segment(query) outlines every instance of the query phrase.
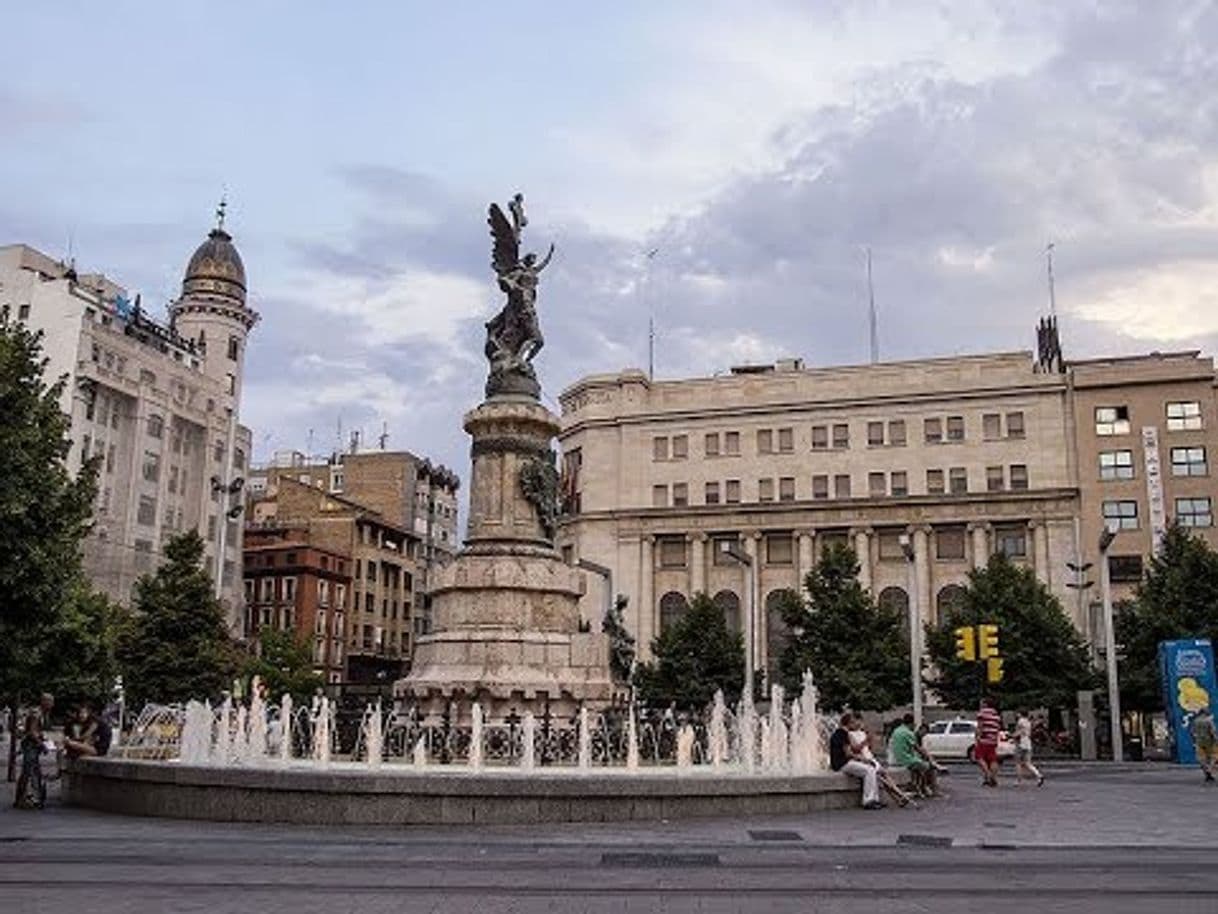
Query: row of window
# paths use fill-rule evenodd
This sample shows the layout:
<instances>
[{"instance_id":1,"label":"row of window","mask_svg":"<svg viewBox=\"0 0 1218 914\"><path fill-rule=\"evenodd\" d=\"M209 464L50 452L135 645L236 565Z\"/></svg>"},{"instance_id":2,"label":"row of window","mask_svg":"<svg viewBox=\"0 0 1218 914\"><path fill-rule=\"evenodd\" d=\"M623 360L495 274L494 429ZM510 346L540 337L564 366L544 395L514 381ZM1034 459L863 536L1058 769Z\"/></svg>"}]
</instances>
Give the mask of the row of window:
<instances>
[{"instance_id":1,"label":"row of window","mask_svg":"<svg viewBox=\"0 0 1218 914\"><path fill-rule=\"evenodd\" d=\"M968 470L964 467L926 470L926 494L966 494L969 490ZM986 491L1020 491L1029 489L1028 469L1025 464L986 467ZM867 497L901 497L910 494L907 471L868 472ZM851 474L816 474L811 477L810 497L814 500L852 497ZM794 502L798 496L795 477L759 478L757 485L757 502ZM709 481L704 484L703 503L709 505L742 503L741 481L735 478L723 481ZM691 502L688 482L653 485L652 507L687 507Z\"/></svg>"},{"instance_id":2,"label":"row of window","mask_svg":"<svg viewBox=\"0 0 1218 914\"><path fill-rule=\"evenodd\" d=\"M928 417L923 420L923 441L928 444L965 441L966 437L965 417L957 415ZM1021 410L1004 413L987 413L982 416L982 435L985 440L997 440L1003 437L1019 439L1025 436L1024 414ZM873 420L866 423L867 446L872 447L902 447L908 444L906 420ZM796 446L796 429L792 427L756 429L756 454L761 455L794 453ZM810 446L812 450L842 450L850 447L850 423L811 425ZM741 452L741 435L738 430L705 433L703 440L704 457L739 456ZM653 461L679 461L689 458L689 436L684 434L653 437Z\"/></svg>"},{"instance_id":3,"label":"row of window","mask_svg":"<svg viewBox=\"0 0 1218 914\"><path fill-rule=\"evenodd\" d=\"M1181 526L1192 527L1213 527L1213 517L1210 497L1183 497L1174 499L1174 518ZM1107 526L1112 530L1132 530L1140 528L1138 502L1134 500L1105 500L1102 504L1102 515Z\"/></svg>"},{"instance_id":4,"label":"row of window","mask_svg":"<svg viewBox=\"0 0 1218 914\"><path fill-rule=\"evenodd\" d=\"M1208 476L1208 464L1205 446L1187 446L1185 447L1171 447L1170 452L1171 475L1176 476ZM1099 472L1101 480L1133 479L1135 475L1133 450L1100 451L1099 458Z\"/></svg>"},{"instance_id":5,"label":"row of window","mask_svg":"<svg viewBox=\"0 0 1218 914\"><path fill-rule=\"evenodd\" d=\"M1198 430L1204 427L1199 401L1172 401L1165 404L1166 427L1170 431ZM1129 407L1125 405L1095 407L1094 411L1095 423L1095 433L1099 436L1129 435L1131 429Z\"/></svg>"}]
</instances>

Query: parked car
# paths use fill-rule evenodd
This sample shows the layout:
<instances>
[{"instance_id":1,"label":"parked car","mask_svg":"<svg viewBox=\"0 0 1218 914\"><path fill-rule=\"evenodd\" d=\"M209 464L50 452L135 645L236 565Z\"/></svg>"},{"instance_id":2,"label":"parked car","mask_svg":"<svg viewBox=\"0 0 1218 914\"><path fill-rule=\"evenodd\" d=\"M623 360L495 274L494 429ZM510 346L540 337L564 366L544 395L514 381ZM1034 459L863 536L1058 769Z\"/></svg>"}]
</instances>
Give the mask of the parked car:
<instances>
[{"instance_id":1,"label":"parked car","mask_svg":"<svg viewBox=\"0 0 1218 914\"><path fill-rule=\"evenodd\" d=\"M931 723L922 743L926 750L939 759L957 758L972 761L974 757L974 746L976 739L976 725L974 721L961 718L939 721ZM1015 753L1015 746L1008 738L1006 732L1000 735L997 753L1000 760L1013 757Z\"/></svg>"}]
</instances>

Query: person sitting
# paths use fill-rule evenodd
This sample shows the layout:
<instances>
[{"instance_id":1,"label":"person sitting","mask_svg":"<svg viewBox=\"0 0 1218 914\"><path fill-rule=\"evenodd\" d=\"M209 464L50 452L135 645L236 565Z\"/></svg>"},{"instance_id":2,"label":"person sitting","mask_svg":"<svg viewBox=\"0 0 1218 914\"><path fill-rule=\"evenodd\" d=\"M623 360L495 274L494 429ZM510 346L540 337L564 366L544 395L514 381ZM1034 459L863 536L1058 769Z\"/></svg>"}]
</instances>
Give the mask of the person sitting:
<instances>
[{"instance_id":1,"label":"person sitting","mask_svg":"<svg viewBox=\"0 0 1218 914\"><path fill-rule=\"evenodd\" d=\"M901 807L905 807L912 800L911 796L901 789L875 757L870 747L870 738L860 717L854 716L852 723L850 737L852 747L861 761L866 764L873 766L876 771L878 782L885 790Z\"/></svg>"},{"instance_id":2,"label":"person sitting","mask_svg":"<svg viewBox=\"0 0 1218 914\"><path fill-rule=\"evenodd\" d=\"M839 725L832 735L829 742L830 766L832 770L860 780L862 787L861 805L864 809L871 810L883 808L883 803L879 800L877 766L866 764L853 746L850 733L855 718L847 711L840 718Z\"/></svg>"},{"instance_id":3,"label":"person sitting","mask_svg":"<svg viewBox=\"0 0 1218 914\"><path fill-rule=\"evenodd\" d=\"M63 749L68 758L73 759L85 756L104 756L109 749L111 738L111 731L108 725L94 714L89 702L82 702L74 714L65 723Z\"/></svg>"},{"instance_id":4,"label":"person sitting","mask_svg":"<svg viewBox=\"0 0 1218 914\"><path fill-rule=\"evenodd\" d=\"M933 797L938 794L936 768L928 753L921 747L919 738L914 730L914 715L907 712L891 735L889 745L893 761L897 765L910 772L911 784L914 793L925 798Z\"/></svg>"}]
</instances>

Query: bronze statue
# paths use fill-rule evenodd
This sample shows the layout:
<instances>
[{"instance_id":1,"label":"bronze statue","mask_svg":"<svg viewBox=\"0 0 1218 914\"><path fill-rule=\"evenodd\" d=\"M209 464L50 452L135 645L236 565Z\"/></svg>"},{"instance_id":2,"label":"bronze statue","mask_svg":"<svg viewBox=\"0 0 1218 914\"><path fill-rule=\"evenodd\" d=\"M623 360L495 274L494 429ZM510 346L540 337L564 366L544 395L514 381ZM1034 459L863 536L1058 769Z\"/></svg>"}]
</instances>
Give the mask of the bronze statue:
<instances>
[{"instance_id":1,"label":"bronze statue","mask_svg":"<svg viewBox=\"0 0 1218 914\"><path fill-rule=\"evenodd\" d=\"M549 263L555 250L552 243L544 259L539 262L535 253L519 254L522 231L527 224L522 194L517 193L508 206L512 218L510 222L498 204L490 204L488 221L493 239L492 266L498 276L498 286L507 296L507 302L497 315L486 324L487 335L485 353L490 363L490 370L486 385L486 395L507 394L524 394L538 398L540 390L531 362L544 343L535 308L540 273Z\"/></svg>"}]
</instances>

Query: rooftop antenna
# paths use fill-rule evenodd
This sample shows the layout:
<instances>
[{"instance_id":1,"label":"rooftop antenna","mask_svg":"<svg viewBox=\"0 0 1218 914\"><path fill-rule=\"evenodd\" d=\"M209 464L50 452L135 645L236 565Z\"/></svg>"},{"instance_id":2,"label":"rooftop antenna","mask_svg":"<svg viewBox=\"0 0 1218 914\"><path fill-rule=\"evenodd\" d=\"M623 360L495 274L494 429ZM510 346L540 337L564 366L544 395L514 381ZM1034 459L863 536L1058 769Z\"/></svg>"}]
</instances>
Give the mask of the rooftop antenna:
<instances>
[{"instance_id":1,"label":"rooftop antenna","mask_svg":"<svg viewBox=\"0 0 1218 914\"><path fill-rule=\"evenodd\" d=\"M306 456L312 457L314 444L314 429L309 427L307 437L307 451Z\"/></svg>"},{"instance_id":2,"label":"rooftop antenna","mask_svg":"<svg viewBox=\"0 0 1218 914\"><path fill-rule=\"evenodd\" d=\"M360 438L360 430L352 430L350 434L350 449L349 453L354 454L358 453Z\"/></svg>"},{"instance_id":3,"label":"rooftop antenna","mask_svg":"<svg viewBox=\"0 0 1218 914\"><path fill-rule=\"evenodd\" d=\"M223 191L215 213L216 217L216 229L220 231L224 231L224 224L226 216L227 202L226 195Z\"/></svg>"},{"instance_id":4,"label":"rooftop antenna","mask_svg":"<svg viewBox=\"0 0 1218 914\"><path fill-rule=\"evenodd\" d=\"M866 271L869 307L870 357L871 364L877 364L879 360L878 326L873 283L871 248L866 247Z\"/></svg>"},{"instance_id":5,"label":"rooftop antenna","mask_svg":"<svg viewBox=\"0 0 1218 914\"><path fill-rule=\"evenodd\" d=\"M1053 253L1055 246L1055 242L1050 242L1046 248L1047 273L1050 313L1051 317L1056 318L1055 282L1053 268Z\"/></svg>"},{"instance_id":6,"label":"rooftop antenna","mask_svg":"<svg viewBox=\"0 0 1218 914\"><path fill-rule=\"evenodd\" d=\"M387 422L383 420L382 427L382 431L378 439L379 447L383 452L386 448L387 441L389 437Z\"/></svg>"},{"instance_id":7,"label":"rooftop antenna","mask_svg":"<svg viewBox=\"0 0 1218 914\"><path fill-rule=\"evenodd\" d=\"M654 380L655 346L654 305L648 288L647 301L649 311L648 334L648 380ZM649 288L651 264L659 249L656 247L645 252L645 258L643 283Z\"/></svg>"},{"instance_id":8,"label":"rooftop antenna","mask_svg":"<svg viewBox=\"0 0 1218 914\"><path fill-rule=\"evenodd\" d=\"M343 425L341 412L339 413L337 419L337 424L336 443L335 447L337 451L341 452L343 445Z\"/></svg>"}]
</instances>

